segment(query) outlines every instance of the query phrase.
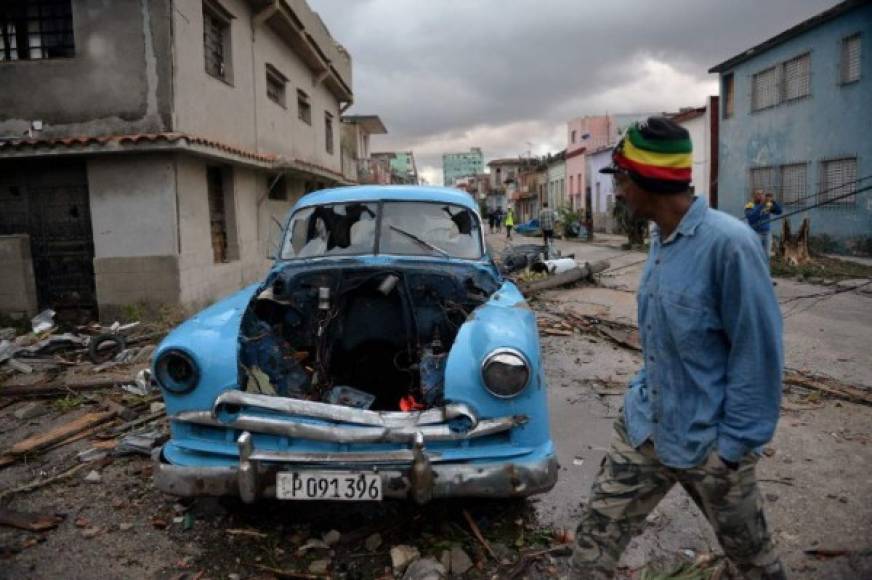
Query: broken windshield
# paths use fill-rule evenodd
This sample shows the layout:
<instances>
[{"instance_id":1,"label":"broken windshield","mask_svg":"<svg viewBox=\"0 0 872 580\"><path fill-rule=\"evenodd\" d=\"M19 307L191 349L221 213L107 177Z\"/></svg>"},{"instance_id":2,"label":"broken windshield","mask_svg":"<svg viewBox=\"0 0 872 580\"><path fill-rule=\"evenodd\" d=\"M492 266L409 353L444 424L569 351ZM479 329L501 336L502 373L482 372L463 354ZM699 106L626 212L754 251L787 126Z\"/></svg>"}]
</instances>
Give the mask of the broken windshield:
<instances>
[{"instance_id":1,"label":"broken windshield","mask_svg":"<svg viewBox=\"0 0 872 580\"><path fill-rule=\"evenodd\" d=\"M378 210L382 212L378 252L386 254L437 256L476 259L482 257L481 236L479 222L475 214L466 208L449 204L429 202L384 202L380 207L374 203L350 203L319 206L301 209L294 214L286 233L281 255L282 259L371 254L376 253L377 221Z\"/></svg>"}]
</instances>

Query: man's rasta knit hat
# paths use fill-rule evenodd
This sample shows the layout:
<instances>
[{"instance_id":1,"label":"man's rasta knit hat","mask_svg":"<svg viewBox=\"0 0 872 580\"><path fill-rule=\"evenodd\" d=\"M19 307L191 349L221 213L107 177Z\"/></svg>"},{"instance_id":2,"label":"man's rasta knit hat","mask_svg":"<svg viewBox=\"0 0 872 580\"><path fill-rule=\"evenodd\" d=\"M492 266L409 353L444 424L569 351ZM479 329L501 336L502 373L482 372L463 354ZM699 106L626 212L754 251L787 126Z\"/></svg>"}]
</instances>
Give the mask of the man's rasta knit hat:
<instances>
[{"instance_id":1,"label":"man's rasta knit hat","mask_svg":"<svg viewBox=\"0 0 872 580\"><path fill-rule=\"evenodd\" d=\"M664 117L649 117L645 123L637 123L630 126L615 148L612 155L613 165L600 170L601 173L616 173L623 170L642 188L656 193L673 193L686 191L691 181L692 155L692 145L688 131L674 122Z\"/></svg>"}]
</instances>

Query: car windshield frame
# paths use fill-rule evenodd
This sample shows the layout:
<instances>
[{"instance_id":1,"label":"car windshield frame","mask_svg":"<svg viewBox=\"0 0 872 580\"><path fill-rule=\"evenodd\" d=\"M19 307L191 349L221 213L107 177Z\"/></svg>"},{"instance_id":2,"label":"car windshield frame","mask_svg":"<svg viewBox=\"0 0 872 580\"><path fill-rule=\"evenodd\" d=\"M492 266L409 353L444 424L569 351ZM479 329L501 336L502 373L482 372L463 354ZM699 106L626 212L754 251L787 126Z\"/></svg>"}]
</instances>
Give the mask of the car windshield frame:
<instances>
[{"instance_id":1,"label":"car windshield frame","mask_svg":"<svg viewBox=\"0 0 872 580\"><path fill-rule=\"evenodd\" d=\"M487 256L480 217L474 209L456 203L427 200L395 200L387 199L371 201L365 200L336 202L300 207L291 214L285 225L278 260L283 261L356 257L365 256L391 256L446 259L470 261L479 261ZM346 206L361 205L375 210L375 214L372 244L367 251L331 253L323 253L312 255L288 255L288 249L292 239L295 221L300 217L301 213L309 212L309 216L320 208L330 209L340 206ZM421 239L419 230L409 230L389 224L385 225L383 219L386 205L394 206L400 204L427 204L454 212L453 216L466 211L470 218L470 235L475 241L475 257L455 255L450 252L451 248L440 248L438 240ZM381 246L383 241L385 226L405 237L409 237L410 242L421 250L415 252L384 251ZM314 238L309 238L304 242L308 244ZM462 234L459 224L456 230Z\"/></svg>"}]
</instances>

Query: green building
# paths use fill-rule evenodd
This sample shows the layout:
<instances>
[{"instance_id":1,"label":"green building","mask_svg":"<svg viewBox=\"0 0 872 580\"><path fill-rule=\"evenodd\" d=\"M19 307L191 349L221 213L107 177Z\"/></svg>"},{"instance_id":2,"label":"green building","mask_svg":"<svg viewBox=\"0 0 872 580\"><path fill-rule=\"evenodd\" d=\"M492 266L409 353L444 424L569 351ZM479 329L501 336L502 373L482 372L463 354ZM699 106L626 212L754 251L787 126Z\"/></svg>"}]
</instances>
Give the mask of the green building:
<instances>
[{"instance_id":1,"label":"green building","mask_svg":"<svg viewBox=\"0 0 872 580\"><path fill-rule=\"evenodd\" d=\"M459 178L478 175L483 173L483 155L481 149L474 147L468 152L443 154L443 185L448 186L453 186Z\"/></svg>"}]
</instances>

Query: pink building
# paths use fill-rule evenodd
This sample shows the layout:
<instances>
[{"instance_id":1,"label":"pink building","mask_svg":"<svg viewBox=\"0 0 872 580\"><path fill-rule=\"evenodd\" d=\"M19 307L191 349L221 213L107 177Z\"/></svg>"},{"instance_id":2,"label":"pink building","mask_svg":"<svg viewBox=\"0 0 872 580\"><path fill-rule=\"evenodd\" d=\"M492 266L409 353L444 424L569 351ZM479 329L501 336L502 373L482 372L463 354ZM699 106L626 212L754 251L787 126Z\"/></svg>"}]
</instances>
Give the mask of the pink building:
<instances>
[{"instance_id":1,"label":"pink building","mask_svg":"<svg viewBox=\"0 0 872 580\"><path fill-rule=\"evenodd\" d=\"M612 116L604 115L602 116L590 116L580 117L569 121L567 125L566 174L566 186L571 208L575 210L585 210L589 204L585 191L586 178L585 171L586 164L585 153L613 144L617 141L618 128Z\"/></svg>"}]
</instances>

